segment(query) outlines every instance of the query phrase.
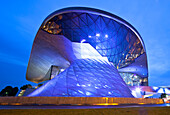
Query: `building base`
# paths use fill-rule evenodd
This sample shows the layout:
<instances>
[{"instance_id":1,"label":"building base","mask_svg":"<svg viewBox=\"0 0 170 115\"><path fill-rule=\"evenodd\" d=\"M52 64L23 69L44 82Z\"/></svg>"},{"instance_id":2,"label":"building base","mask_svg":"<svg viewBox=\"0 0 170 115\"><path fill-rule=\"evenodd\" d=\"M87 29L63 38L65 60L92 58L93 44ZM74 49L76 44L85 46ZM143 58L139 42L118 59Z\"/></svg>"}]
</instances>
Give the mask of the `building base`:
<instances>
[{"instance_id":1,"label":"building base","mask_svg":"<svg viewBox=\"0 0 170 115\"><path fill-rule=\"evenodd\" d=\"M162 99L153 99L135 98L118 98L112 97L114 98L108 97L0 97L0 105L113 105L130 104L162 104L164 103Z\"/></svg>"}]
</instances>

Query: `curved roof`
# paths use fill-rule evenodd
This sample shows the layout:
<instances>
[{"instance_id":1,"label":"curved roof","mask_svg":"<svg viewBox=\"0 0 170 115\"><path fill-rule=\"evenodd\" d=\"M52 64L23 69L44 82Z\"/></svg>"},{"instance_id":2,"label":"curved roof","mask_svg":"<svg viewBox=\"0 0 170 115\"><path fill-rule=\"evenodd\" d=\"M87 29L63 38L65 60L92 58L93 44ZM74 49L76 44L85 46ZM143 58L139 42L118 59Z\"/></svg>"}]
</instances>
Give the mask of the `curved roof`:
<instances>
[{"instance_id":1,"label":"curved roof","mask_svg":"<svg viewBox=\"0 0 170 115\"><path fill-rule=\"evenodd\" d=\"M144 51L146 51L145 48L145 46L142 38L138 31L129 23L125 20L121 18L120 17L106 11L100 10L95 8L83 7L69 7L65 8L55 11L46 17L42 24L42 25L46 25L44 24L46 23L51 19L58 15L65 13L74 12L83 12L99 15L103 15L101 16L107 17L116 21L124 25L130 29L134 32L141 42L144 49Z\"/></svg>"}]
</instances>

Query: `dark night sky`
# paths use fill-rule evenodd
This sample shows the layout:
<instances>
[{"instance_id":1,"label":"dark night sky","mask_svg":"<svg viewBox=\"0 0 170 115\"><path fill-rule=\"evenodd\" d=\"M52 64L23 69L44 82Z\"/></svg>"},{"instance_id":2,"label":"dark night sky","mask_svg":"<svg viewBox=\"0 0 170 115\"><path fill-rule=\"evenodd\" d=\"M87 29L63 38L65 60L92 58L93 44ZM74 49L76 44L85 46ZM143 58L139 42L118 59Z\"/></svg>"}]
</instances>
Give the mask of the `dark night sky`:
<instances>
[{"instance_id":1,"label":"dark night sky","mask_svg":"<svg viewBox=\"0 0 170 115\"><path fill-rule=\"evenodd\" d=\"M149 85L154 86L166 86L170 85L170 79L169 75L170 71L170 37L169 39L170 31L170 1L166 0L162 1L158 0L99 0L9 0L5 1L1 1L0 8L0 64L0 90L8 85L17 86L19 87L25 84L34 84L26 80L26 71L29 58L33 41L36 34L41 24L46 17L51 13L56 10L67 7L76 6L82 6L95 8L107 11L119 16L127 21L131 24L138 30L141 35L143 39L145 44L148 57L149 75Z\"/></svg>"}]
</instances>

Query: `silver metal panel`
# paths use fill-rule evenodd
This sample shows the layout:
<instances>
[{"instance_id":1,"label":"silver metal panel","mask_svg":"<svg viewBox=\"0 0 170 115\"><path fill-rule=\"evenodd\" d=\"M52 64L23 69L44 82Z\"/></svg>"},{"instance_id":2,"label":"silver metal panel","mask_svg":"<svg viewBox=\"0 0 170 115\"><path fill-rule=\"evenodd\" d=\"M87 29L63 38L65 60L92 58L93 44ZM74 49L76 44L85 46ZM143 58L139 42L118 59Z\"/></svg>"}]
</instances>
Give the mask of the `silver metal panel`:
<instances>
[{"instance_id":1,"label":"silver metal panel","mask_svg":"<svg viewBox=\"0 0 170 115\"><path fill-rule=\"evenodd\" d=\"M66 68L70 66L70 64L74 59L75 57L72 50L72 46L71 41L68 40L68 39L61 35L51 35L46 32L39 30L35 39L34 42L31 53L26 75L27 80L34 82L41 82L47 80L49 80L49 78L45 77L46 74L52 65L54 65L58 66L62 68Z\"/></svg>"}]
</instances>

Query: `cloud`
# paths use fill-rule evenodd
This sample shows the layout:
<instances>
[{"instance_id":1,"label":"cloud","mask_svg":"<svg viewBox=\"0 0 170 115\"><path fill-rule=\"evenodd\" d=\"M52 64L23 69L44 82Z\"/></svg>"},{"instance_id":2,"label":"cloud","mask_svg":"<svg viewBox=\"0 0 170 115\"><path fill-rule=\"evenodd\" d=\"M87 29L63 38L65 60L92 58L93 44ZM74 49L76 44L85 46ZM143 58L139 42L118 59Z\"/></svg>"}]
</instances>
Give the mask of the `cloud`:
<instances>
[{"instance_id":1,"label":"cloud","mask_svg":"<svg viewBox=\"0 0 170 115\"><path fill-rule=\"evenodd\" d=\"M33 18L29 18L32 16L17 16L14 18L16 18L18 25L17 24L16 28L18 31L19 32L25 35L26 34L32 37L34 37L34 36L36 33L40 25L39 26L40 22L40 21L37 22L35 18L33 21Z\"/></svg>"},{"instance_id":2,"label":"cloud","mask_svg":"<svg viewBox=\"0 0 170 115\"><path fill-rule=\"evenodd\" d=\"M14 55L10 55L5 53L0 52L0 62L2 62L14 64L22 66L27 66L27 62L25 62L22 58L13 56Z\"/></svg>"}]
</instances>

